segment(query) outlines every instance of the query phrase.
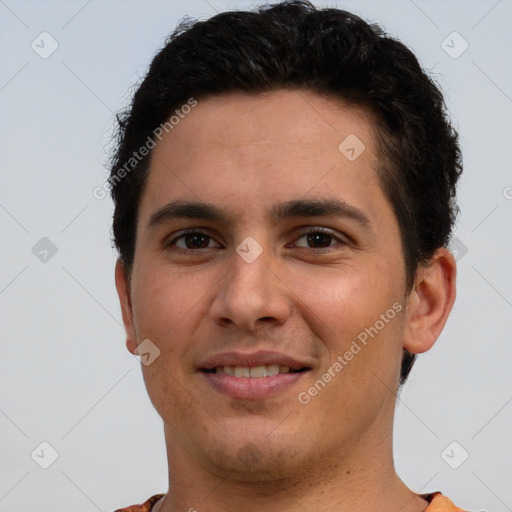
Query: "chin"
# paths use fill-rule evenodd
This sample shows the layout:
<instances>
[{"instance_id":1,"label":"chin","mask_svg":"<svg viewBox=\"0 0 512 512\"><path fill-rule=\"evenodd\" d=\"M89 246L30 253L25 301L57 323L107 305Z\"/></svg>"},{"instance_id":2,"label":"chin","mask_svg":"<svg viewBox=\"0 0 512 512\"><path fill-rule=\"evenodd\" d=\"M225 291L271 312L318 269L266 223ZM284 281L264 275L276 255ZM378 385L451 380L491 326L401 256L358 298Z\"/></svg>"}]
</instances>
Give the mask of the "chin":
<instances>
[{"instance_id":1,"label":"chin","mask_svg":"<svg viewBox=\"0 0 512 512\"><path fill-rule=\"evenodd\" d=\"M299 448L288 439L281 439L274 437L271 441L265 434L258 437L253 435L243 439L226 439L212 443L205 447L202 456L202 464L208 466L213 472L221 477L240 482L267 483L274 482L292 477L296 477L309 458L306 452L304 443L298 443Z\"/></svg>"}]
</instances>

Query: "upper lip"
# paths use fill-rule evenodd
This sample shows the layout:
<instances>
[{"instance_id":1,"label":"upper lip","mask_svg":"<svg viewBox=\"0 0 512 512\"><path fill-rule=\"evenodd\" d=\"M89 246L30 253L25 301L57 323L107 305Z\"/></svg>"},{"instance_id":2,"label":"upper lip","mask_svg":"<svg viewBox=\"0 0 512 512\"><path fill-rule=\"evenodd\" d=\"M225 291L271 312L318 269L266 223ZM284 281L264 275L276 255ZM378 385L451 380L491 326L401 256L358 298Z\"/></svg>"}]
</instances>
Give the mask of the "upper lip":
<instances>
[{"instance_id":1,"label":"upper lip","mask_svg":"<svg viewBox=\"0 0 512 512\"><path fill-rule=\"evenodd\" d=\"M273 365L288 366L294 370L298 370L302 368L310 368L307 363L291 356L273 351L262 350L255 352L247 352L233 351L217 354L209 357L199 365L199 370L210 370L217 367L224 366L231 366L252 367L262 365Z\"/></svg>"}]
</instances>

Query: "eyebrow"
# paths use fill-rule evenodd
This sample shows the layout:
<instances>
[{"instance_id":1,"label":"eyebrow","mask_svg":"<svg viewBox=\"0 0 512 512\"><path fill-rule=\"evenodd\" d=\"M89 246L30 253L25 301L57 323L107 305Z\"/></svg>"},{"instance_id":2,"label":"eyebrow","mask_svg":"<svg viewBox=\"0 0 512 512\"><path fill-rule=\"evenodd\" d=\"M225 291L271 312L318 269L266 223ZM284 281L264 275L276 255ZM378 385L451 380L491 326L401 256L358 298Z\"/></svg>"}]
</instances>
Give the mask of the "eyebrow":
<instances>
[{"instance_id":1,"label":"eyebrow","mask_svg":"<svg viewBox=\"0 0 512 512\"><path fill-rule=\"evenodd\" d=\"M269 218L276 223L288 219L306 217L319 217L324 216L348 218L356 221L364 227L370 227L372 222L362 210L349 204L342 200L328 199L299 199L285 202L274 205L269 214ZM229 224L230 220L229 215L221 208L214 204L197 201L174 200L152 214L147 225L147 230L153 230L169 221L177 219L191 219L215 221L220 223Z\"/></svg>"}]
</instances>

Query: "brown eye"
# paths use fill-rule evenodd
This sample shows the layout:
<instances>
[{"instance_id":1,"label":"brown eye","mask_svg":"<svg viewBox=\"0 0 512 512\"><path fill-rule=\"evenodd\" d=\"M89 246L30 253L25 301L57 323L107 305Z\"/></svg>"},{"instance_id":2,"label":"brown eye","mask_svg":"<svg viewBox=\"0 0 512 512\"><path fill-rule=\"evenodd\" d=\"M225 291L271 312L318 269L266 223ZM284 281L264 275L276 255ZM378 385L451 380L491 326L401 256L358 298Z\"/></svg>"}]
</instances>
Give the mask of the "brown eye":
<instances>
[{"instance_id":1,"label":"brown eye","mask_svg":"<svg viewBox=\"0 0 512 512\"><path fill-rule=\"evenodd\" d=\"M329 246L334 236L325 233L319 232L314 232L316 233L306 235L308 244L313 245L315 248Z\"/></svg>"},{"instance_id":2,"label":"brown eye","mask_svg":"<svg viewBox=\"0 0 512 512\"><path fill-rule=\"evenodd\" d=\"M324 249L338 245L344 246L347 243L342 239L330 231L323 228L315 228L303 233L297 240L304 239L306 241L305 245L295 243L296 247L304 247L312 249Z\"/></svg>"},{"instance_id":3,"label":"brown eye","mask_svg":"<svg viewBox=\"0 0 512 512\"><path fill-rule=\"evenodd\" d=\"M209 235L200 231L193 230L189 230L174 238L167 243L166 244L167 247L175 247L181 251L196 251L215 247L215 246L210 245L212 241L216 243L214 239ZM217 247L219 247L218 243Z\"/></svg>"},{"instance_id":4,"label":"brown eye","mask_svg":"<svg viewBox=\"0 0 512 512\"><path fill-rule=\"evenodd\" d=\"M193 234L186 234L181 237L184 241L185 245L187 249L199 249L204 248L208 246L208 242L210 238L210 236L199 233L195 233Z\"/></svg>"}]
</instances>

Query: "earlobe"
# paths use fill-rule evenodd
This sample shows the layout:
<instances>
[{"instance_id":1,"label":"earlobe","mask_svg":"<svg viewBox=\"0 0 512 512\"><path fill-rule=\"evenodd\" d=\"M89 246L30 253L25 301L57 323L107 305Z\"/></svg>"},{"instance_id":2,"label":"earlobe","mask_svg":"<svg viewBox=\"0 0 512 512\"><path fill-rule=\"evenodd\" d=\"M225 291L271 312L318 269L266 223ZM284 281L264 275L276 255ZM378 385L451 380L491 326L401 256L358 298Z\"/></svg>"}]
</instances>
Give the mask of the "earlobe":
<instances>
[{"instance_id":1,"label":"earlobe","mask_svg":"<svg viewBox=\"0 0 512 512\"><path fill-rule=\"evenodd\" d=\"M411 353L423 353L431 348L439 336L446 322L455 300L456 292L456 264L453 254L446 248L437 249L428 265L419 268L413 289L410 293L407 303L406 320L403 347Z\"/></svg>"},{"instance_id":2,"label":"earlobe","mask_svg":"<svg viewBox=\"0 0 512 512\"><path fill-rule=\"evenodd\" d=\"M126 345L129 352L133 354L137 346L137 340L135 330L133 323L133 313L132 308L131 293L123 262L118 258L116 262L115 271L115 282L121 308L123 322L126 333Z\"/></svg>"}]
</instances>

